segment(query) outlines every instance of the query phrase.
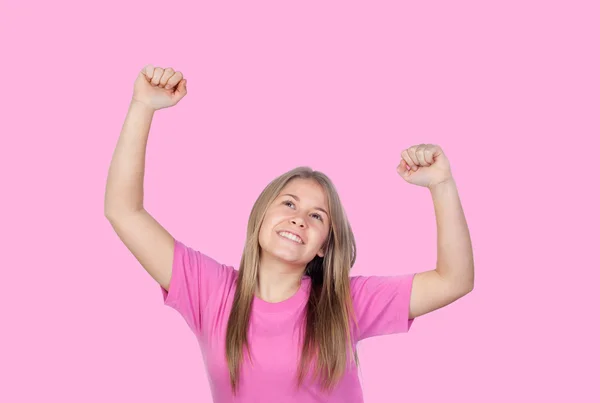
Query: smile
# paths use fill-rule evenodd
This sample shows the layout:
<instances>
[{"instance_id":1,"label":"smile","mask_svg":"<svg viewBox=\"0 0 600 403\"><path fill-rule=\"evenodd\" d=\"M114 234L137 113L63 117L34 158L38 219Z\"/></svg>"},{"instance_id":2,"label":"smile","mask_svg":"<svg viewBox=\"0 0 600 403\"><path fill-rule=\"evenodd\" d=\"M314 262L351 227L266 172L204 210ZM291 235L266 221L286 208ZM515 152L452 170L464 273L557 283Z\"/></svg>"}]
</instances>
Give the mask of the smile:
<instances>
[{"instance_id":1,"label":"smile","mask_svg":"<svg viewBox=\"0 0 600 403\"><path fill-rule=\"evenodd\" d=\"M297 244L302 244L302 240L297 236L288 232L284 231L281 231L283 232L278 233L279 236Z\"/></svg>"}]
</instances>

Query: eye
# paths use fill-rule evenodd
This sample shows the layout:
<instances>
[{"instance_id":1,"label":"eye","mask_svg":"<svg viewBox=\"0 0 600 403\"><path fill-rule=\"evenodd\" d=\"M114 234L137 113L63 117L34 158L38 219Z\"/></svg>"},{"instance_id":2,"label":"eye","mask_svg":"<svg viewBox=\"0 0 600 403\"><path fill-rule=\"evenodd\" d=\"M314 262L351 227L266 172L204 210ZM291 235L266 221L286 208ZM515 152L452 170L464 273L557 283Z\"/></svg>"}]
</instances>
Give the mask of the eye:
<instances>
[{"instance_id":1,"label":"eye","mask_svg":"<svg viewBox=\"0 0 600 403\"><path fill-rule=\"evenodd\" d=\"M313 213L312 216L316 216L318 220L323 221L323 219L321 215L317 213ZM287 200L282 203L285 205L294 205L294 203L288 200Z\"/></svg>"}]
</instances>

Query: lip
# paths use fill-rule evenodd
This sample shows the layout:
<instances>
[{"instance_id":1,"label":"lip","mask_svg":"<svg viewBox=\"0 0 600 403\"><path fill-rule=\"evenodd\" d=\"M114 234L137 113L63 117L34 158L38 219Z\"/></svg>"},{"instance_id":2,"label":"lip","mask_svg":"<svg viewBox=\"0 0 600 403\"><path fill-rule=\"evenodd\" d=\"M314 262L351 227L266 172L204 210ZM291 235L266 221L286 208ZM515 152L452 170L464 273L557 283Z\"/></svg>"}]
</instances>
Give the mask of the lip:
<instances>
[{"instance_id":1,"label":"lip","mask_svg":"<svg viewBox=\"0 0 600 403\"><path fill-rule=\"evenodd\" d=\"M305 241L302 236L295 232L290 230L284 229L285 230L281 230L277 231L278 236L281 232L287 232L293 234L297 236L301 239L303 245L304 243L305 245Z\"/></svg>"}]
</instances>

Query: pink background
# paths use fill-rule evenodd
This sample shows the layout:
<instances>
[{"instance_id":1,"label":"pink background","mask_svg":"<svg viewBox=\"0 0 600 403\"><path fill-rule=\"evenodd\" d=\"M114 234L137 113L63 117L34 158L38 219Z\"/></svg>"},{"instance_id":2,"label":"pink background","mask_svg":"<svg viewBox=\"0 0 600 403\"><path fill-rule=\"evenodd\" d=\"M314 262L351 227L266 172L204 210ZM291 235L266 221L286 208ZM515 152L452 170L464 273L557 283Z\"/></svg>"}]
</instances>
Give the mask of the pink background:
<instances>
[{"instance_id":1,"label":"pink background","mask_svg":"<svg viewBox=\"0 0 600 403\"><path fill-rule=\"evenodd\" d=\"M258 194L272 178L300 164L328 173L337 186L357 237L358 253L354 274L397 274L434 269L436 262L436 229L432 199L427 189L406 184L396 172L402 150L418 143L438 143L449 157L469 224L475 253L476 285L471 295L416 320L409 334L372 338L359 344L365 402L597 402L598 352L598 177L600 9L594 1L320 2L257 1L237 2L1 2L2 94L0 98L2 258L0 393L2 402L209 402L210 394L196 339L176 312L163 305L159 288L120 241L103 215L104 188L110 160L131 99L134 81L140 69L148 63L181 71L188 80L188 95L177 106L155 113L147 151L145 206L175 237L225 263L238 267L250 210Z\"/></svg>"}]
</instances>

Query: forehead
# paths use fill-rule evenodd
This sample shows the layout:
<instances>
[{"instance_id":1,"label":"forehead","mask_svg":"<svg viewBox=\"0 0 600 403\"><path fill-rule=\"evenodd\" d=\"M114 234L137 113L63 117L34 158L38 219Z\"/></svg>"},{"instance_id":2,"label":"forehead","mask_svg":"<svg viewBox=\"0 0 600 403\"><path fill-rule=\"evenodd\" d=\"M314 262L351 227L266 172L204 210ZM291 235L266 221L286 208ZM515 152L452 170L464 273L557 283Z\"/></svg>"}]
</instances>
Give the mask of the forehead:
<instances>
[{"instance_id":1,"label":"forehead","mask_svg":"<svg viewBox=\"0 0 600 403\"><path fill-rule=\"evenodd\" d=\"M302 203L310 204L314 206L326 208L328 206L326 193L320 184L314 180L297 178L287 183L280 193L279 196L286 194L292 194L298 196Z\"/></svg>"}]
</instances>

